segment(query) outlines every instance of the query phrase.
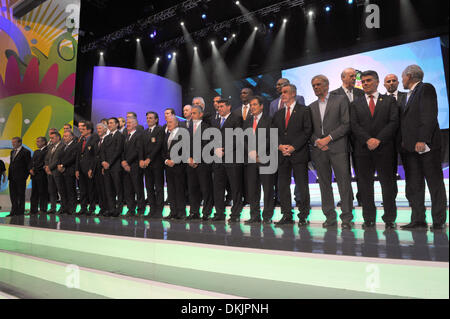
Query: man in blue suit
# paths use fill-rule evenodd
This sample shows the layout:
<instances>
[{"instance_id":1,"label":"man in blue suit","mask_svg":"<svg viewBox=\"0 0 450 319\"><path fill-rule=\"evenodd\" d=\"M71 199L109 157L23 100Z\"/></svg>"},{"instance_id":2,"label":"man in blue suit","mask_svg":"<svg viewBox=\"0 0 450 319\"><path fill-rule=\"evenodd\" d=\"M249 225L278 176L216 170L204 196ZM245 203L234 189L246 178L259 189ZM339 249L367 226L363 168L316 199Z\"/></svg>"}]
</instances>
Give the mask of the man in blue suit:
<instances>
[{"instance_id":1,"label":"man in blue suit","mask_svg":"<svg viewBox=\"0 0 450 319\"><path fill-rule=\"evenodd\" d=\"M272 117L276 112L284 107L284 106L281 102L281 92L283 87L290 84L290 80L282 78L278 80L276 85L276 89L280 97L271 102L270 107L270 114L268 114ZM305 105L305 100L303 96L296 95L296 100L299 104L304 105Z\"/></svg>"}]
</instances>

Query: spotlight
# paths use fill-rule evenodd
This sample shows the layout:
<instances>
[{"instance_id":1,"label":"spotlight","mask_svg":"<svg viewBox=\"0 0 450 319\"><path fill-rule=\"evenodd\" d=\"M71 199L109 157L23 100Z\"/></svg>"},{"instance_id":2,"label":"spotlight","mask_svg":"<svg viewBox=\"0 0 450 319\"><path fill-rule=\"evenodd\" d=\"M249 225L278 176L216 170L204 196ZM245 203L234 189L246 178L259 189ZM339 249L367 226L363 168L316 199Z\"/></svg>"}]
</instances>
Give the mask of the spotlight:
<instances>
[{"instance_id":1,"label":"spotlight","mask_svg":"<svg viewBox=\"0 0 450 319\"><path fill-rule=\"evenodd\" d=\"M140 38L137 38L136 41L137 42L139 43L140 42Z\"/></svg>"},{"instance_id":2,"label":"spotlight","mask_svg":"<svg viewBox=\"0 0 450 319\"><path fill-rule=\"evenodd\" d=\"M327 12L330 12L331 10L331 6L329 5L328 4L325 8L326 13Z\"/></svg>"},{"instance_id":3,"label":"spotlight","mask_svg":"<svg viewBox=\"0 0 450 319\"><path fill-rule=\"evenodd\" d=\"M100 56L103 56L104 54L105 53L101 51L100 54Z\"/></svg>"},{"instance_id":4,"label":"spotlight","mask_svg":"<svg viewBox=\"0 0 450 319\"><path fill-rule=\"evenodd\" d=\"M177 53L175 52L174 51L172 55L175 57L177 56Z\"/></svg>"},{"instance_id":5,"label":"spotlight","mask_svg":"<svg viewBox=\"0 0 450 319\"><path fill-rule=\"evenodd\" d=\"M196 45L194 48L194 50L197 50L198 49Z\"/></svg>"},{"instance_id":6,"label":"spotlight","mask_svg":"<svg viewBox=\"0 0 450 319\"><path fill-rule=\"evenodd\" d=\"M211 45L214 45L216 43L213 41L211 41Z\"/></svg>"},{"instance_id":7,"label":"spotlight","mask_svg":"<svg viewBox=\"0 0 450 319\"><path fill-rule=\"evenodd\" d=\"M154 39L156 36L157 35L157 31L156 30L154 31L150 34L150 38Z\"/></svg>"},{"instance_id":8,"label":"spotlight","mask_svg":"<svg viewBox=\"0 0 450 319\"><path fill-rule=\"evenodd\" d=\"M168 54L167 57L169 60L172 59L172 54Z\"/></svg>"},{"instance_id":9,"label":"spotlight","mask_svg":"<svg viewBox=\"0 0 450 319\"><path fill-rule=\"evenodd\" d=\"M274 27L274 23L272 22L269 23L269 28L273 28Z\"/></svg>"},{"instance_id":10,"label":"spotlight","mask_svg":"<svg viewBox=\"0 0 450 319\"><path fill-rule=\"evenodd\" d=\"M283 19L283 23L287 23L289 21L286 19L287 18Z\"/></svg>"},{"instance_id":11,"label":"spotlight","mask_svg":"<svg viewBox=\"0 0 450 319\"><path fill-rule=\"evenodd\" d=\"M156 59L156 62L159 62L160 60L160 58L158 56Z\"/></svg>"},{"instance_id":12,"label":"spotlight","mask_svg":"<svg viewBox=\"0 0 450 319\"><path fill-rule=\"evenodd\" d=\"M228 41L228 39L229 38L225 37L223 38L224 42Z\"/></svg>"},{"instance_id":13,"label":"spotlight","mask_svg":"<svg viewBox=\"0 0 450 319\"><path fill-rule=\"evenodd\" d=\"M258 29L258 27L255 27L254 30L257 31Z\"/></svg>"},{"instance_id":14,"label":"spotlight","mask_svg":"<svg viewBox=\"0 0 450 319\"><path fill-rule=\"evenodd\" d=\"M349 5L353 4L353 0L349 0L347 1Z\"/></svg>"},{"instance_id":15,"label":"spotlight","mask_svg":"<svg viewBox=\"0 0 450 319\"><path fill-rule=\"evenodd\" d=\"M314 14L314 13L311 9L308 13L308 14L311 18Z\"/></svg>"},{"instance_id":16,"label":"spotlight","mask_svg":"<svg viewBox=\"0 0 450 319\"><path fill-rule=\"evenodd\" d=\"M204 12L201 17L203 18L201 19L206 19L207 17L207 16Z\"/></svg>"},{"instance_id":17,"label":"spotlight","mask_svg":"<svg viewBox=\"0 0 450 319\"><path fill-rule=\"evenodd\" d=\"M184 26L184 22L183 21L179 23L181 24L179 25Z\"/></svg>"},{"instance_id":18,"label":"spotlight","mask_svg":"<svg viewBox=\"0 0 450 319\"><path fill-rule=\"evenodd\" d=\"M236 34L232 34L232 37L235 38L236 36Z\"/></svg>"},{"instance_id":19,"label":"spotlight","mask_svg":"<svg viewBox=\"0 0 450 319\"><path fill-rule=\"evenodd\" d=\"M235 2L237 6L238 5L241 3L238 1Z\"/></svg>"}]
</instances>

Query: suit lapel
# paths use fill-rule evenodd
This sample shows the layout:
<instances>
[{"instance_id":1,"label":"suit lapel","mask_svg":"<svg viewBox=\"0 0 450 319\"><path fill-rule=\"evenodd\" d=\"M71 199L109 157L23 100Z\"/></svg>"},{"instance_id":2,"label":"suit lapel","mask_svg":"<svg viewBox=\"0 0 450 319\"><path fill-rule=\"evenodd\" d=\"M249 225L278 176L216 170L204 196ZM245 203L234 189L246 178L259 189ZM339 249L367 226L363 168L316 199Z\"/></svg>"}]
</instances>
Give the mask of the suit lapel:
<instances>
[{"instance_id":1,"label":"suit lapel","mask_svg":"<svg viewBox=\"0 0 450 319\"><path fill-rule=\"evenodd\" d=\"M410 105L412 100L414 99L419 88L420 87L422 86L422 83L419 83L415 88L410 97L408 101L407 95L406 97L407 101L405 106L404 109L405 114L409 108Z\"/></svg>"},{"instance_id":2,"label":"suit lapel","mask_svg":"<svg viewBox=\"0 0 450 319\"><path fill-rule=\"evenodd\" d=\"M330 111L331 107L332 100L334 97L333 98L331 94L330 93L329 98L327 102L325 113L324 115L323 122L325 122L325 120ZM319 112L320 114L320 111Z\"/></svg>"},{"instance_id":3,"label":"suit lapel","mask_svg":"<svg viewBox=\"0 0 450 319\"><path fill-rule=\"evenodd\" d=\"M380 109L384 108L384 96L383 96L380 94L377 101L374 114L373 118L375 118L380 111L381 111Z\"/></svg>"}]
</instances>

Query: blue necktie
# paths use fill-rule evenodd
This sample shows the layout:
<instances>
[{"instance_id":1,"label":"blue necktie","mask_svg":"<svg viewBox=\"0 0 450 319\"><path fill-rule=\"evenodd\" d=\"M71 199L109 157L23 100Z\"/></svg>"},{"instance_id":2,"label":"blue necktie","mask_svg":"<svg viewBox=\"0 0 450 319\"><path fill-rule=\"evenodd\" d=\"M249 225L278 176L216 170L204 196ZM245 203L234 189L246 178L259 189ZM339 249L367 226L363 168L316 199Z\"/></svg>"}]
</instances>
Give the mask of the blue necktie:
<instances>
[{"instance_id":1,"label":"blue necktie","mask_svg":"<svg viewBox=\"0 0 450 319\"><path fill-rule=\"evenodd\" d=\"M220 128L222 128L226 119L224 118L222 118L220 126Z\"/></svg>"}]
</instances>

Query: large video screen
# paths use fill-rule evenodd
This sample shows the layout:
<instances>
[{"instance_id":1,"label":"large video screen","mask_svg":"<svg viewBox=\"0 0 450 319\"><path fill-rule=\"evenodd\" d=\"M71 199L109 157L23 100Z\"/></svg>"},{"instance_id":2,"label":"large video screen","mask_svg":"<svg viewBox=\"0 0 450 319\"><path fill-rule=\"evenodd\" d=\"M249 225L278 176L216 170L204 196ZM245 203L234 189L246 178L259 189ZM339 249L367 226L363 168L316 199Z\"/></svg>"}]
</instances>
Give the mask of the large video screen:
<instances>
[{"instance_id":1,"label":"large video screen","mask_svg":"<svg viewBox=\"0 0 450 319\"><path fill-rule=\"evenodd\" d=\"M177 115L182 115L182 89L180 85L168 79L150 73L129 69L113 67L103 67L99 66L94 68L93 90L92 101L92 120L95 124L104 118L117 117L126 117L126 113L131 111L137 113L139 124L146 126L146 113L150 111L158 112L161 126L165 124L164 115L165 108L171 108L175 109Z\"/></svg>"},{"instance_id":2,"label":"large video screen","mask_svg":"<svg viewBox=\"0 0 450 319\"><path fill-rule=\"evenodd\" d=\"M341 77L342 70L348 67L352 67L360 71L373 70L377 71L380 77L380 81L379 92L386 93L383 82L385 76L392 73L398 75L400 83L402 73L407 66L413 64L419 65L424 71L425 75L424 82L432 83L436 89L438 97L439 117L440 129L449 129L449 103L441 45L441 40L439 37L430 39L363 53L340 58L304 66L282 71L283 77L288 79L298 87L298 94L305 97L306 105L314 102L317 98L314 94L311 85L311 79L316 75L322 74L327 76L330 81L330 91L342 86ZM398 90L405 91L401 83Z\"/></svg>"}]
</instances>

